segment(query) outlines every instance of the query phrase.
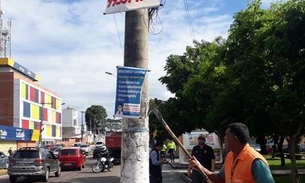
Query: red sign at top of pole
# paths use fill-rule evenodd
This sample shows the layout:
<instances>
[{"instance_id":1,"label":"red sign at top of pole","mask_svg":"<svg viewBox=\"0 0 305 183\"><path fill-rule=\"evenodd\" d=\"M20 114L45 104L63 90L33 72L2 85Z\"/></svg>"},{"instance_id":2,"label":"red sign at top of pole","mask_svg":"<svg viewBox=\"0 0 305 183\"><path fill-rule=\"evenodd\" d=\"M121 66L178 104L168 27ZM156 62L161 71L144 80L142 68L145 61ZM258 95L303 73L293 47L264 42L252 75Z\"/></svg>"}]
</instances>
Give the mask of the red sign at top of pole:
<instances>
[{"instance_id":1,"label":"red sign at top of pole","mask_svg":"<svg viewBox=\"0 0 305 183\"><path fill-rule=\"evenodd\" d=\"M114 13L130 11L143 8L147 8L156 7L160 6L160 1L158 0L108 0L107 6L104 14L110 14Z\"/></svg>"}]
</instances>

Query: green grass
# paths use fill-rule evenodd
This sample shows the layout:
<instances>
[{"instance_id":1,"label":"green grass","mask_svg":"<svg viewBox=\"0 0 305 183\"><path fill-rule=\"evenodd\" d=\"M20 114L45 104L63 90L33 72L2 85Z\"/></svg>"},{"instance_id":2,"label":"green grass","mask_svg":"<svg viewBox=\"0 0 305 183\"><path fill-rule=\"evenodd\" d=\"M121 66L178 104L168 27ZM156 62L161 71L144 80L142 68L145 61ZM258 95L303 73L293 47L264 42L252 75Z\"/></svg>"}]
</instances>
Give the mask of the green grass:
<instances>
[{"instance_id":1,"label":"green grass","mask_svg":"<svg viewBox=\"0 0 305 183\"><path fill-rule=\"evenodd\" d=\"M291 183L293 182L291 176L292 175L282 175L284 176L278 175L280 176L274 176L275 183ZM300 178L301 176L301 182L305 182L305 175L301 175Z\"/></svg>"},{"instance_id":2,"label":"green grass","mask_svg":"<svg viewBox=\"0 0 305 183\"><path fill-rule=\"evenodd\" d=\"M272 158L271 155L265 155L264 157L266 158L268 162L271 169L291 169L291 163L290 159L285 159L285 166L283 167L279 165L281 165L281 161L279 157ZM278 183L292 183L292 179L291 175L275 175L274 178L275 182ZM301 168L305 168L305 161L303 160L296 160L296 162L298 169ZM305 182L305 175L300 175L302 183L303 182Z\"/></svg>"},{"instance_id":3,"label":"green grass","mask_svg":"<svg viewBox=\"0 0 305 183\"><path fill-rule=\"evenodd\" d=\"M281 165L281 161L279 157L272 158L271 155L264 155L264 156L267 160L271 169L274 168L285 168L290 169L291 167L291 163L290 159L285 159L285 167L279 166ZM296 163L298 167L305 168L305 161L303 160L296 160Z\"/></svg>"}]
</instances>

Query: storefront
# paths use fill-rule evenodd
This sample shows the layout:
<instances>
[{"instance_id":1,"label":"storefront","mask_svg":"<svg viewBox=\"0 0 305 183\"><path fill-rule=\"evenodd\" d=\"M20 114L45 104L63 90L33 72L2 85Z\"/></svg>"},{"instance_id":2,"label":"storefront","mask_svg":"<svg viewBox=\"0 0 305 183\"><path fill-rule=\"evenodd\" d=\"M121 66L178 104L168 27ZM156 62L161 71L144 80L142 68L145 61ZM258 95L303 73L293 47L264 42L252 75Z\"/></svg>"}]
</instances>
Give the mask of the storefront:
<instances>
[{"instance_id":1,"label":"storefront","mask_svg":"<svg viewBox=\"0 0 305 183\"><path fill-rule=\"evenodd\" d=\"M6 154L11 146L12 150L16 150L22 147L29 146L35 147L37 142L39 138L39 131L37 130L27 129L19 128L8 126L4 126L0 125L0 151L2 151Z\"/></svg>"}]
</instances>

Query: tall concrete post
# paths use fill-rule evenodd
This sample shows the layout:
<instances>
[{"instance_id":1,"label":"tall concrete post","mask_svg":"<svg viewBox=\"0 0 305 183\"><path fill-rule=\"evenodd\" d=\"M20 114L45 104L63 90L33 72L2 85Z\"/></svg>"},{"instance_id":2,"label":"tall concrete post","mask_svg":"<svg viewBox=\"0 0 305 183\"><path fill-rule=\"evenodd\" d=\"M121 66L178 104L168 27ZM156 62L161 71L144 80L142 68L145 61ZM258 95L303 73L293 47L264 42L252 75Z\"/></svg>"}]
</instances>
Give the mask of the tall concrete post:
<instances>
[{"instance_id":1,"label":"tall concrete post","mask_svg":"<svg viewBox=\"0 0 305 183\"><path fill-rule=\"evenodd\" d=\"M122 141L121 174L120 183L149 183L149 139L148 116L148 109L149 105L148 94L148 74L146 74L143 86L141 101L141 119L128 119L124 118L122 121ZM137 10L126 12L125 23L125 35L124 58L124 66L142 68L148 69L148 10L146 9Z\"/></svg>"}]
</instances>

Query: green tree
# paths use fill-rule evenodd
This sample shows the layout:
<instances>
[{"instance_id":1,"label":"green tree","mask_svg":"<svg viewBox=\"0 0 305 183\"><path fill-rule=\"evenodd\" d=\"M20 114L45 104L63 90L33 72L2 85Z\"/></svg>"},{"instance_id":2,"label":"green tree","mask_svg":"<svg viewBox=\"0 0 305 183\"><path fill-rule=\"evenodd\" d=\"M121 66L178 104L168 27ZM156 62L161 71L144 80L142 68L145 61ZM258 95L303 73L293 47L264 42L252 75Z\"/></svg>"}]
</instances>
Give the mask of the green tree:
<instances>
[{"instance_id":1,"label":"green tree","mask_svg":"<svg viewBox=\"0 0 305 183\"><path fill-rule=\"evenodd\" d=\"M106 119L107 115L106 111L104 107L100 105L92 105L92 106L86 109L85 117L86 125L90 131L92 131L93 134L97 134L101 132L105 127L106 123Z\"/></svg>"},{"instance_id":2,"label":"green tree","mask_svg":"<svg viewBox=\"0 0 305 183\"><path fill-rule=\"evenodd\" d=\"M237 120L248 124L251 134L257 136L262 147L265 142L264 137L268 135L274 135L280 138L281 143L285 137L288 141L291 155L293 181L299 182L298 172L295 163L295 147L300 135L304 133L305 85L305 66L304 62L305 46L305 1L299 0L293 0L273 4L269 9L262 9L260 0L253 0L246 9L235 14L234 21L229 30L229 38L223 42L216 40L212 43L204 42L197 44L194 48L188 47L183 56L171 55L168 59L165 69L167 74L159 80L175 95L169 106L178 119L173 121L194 129L202 127L210 131L223 132L227 124ZM168 122L174 118L169 111L166 115Z\"/></svg>"},{"instance_id":3,"label":"green tree","mask_svg":"<svg viewBox=\"0 0 305 183\"><path fill-rule=\"evenodd\" d=\"M295 165L295 145L301 132L304 131L305 81L303 76L305 67L304 61L305 25L305 1L292 0L285 3L277 3L272 5L270 9L261 9L261 0L254 0L247 9L237 13L229 31L230 33L226 43L228 48L226 54L226 59L227 71L237 84L239 91L235 94L240 96L239 103L244 103L243 107L239 109L245 116L244 120L257 135L272 134L276 134L280 137L285 137L288 141L292 164L292 173L294 182L299 182L299 178L297 168ZM220 102L220 105L224 103ZM266 129L265 131L262 126Z\"/></svg>"},{"instance_id":4,"label":"green tree","mask_svg":"<svg viewBox=\"0 0 305 183\"><path fill-rule=\"evenodd\" d=\"M164 114L164 120L169 121L169 126L172 126L175 130L177 134L181 134L185 132L189 132L195 129L205 128L209 131L209 126L205 125L204 117L210 105L211 97L210 91L213 91L216 83L210 82L205 86L198 84L203 84L195 81L205 79L199 75L201 69L206 69L210 71L214 64L213 60L217 53L218 49L223 42L223 39L217 38L213 43L204 41L198 42L194 42L194 47L187 47L183 56L173 55L169 56L165 67L166 75L160 78L161 83L166 85L169 91L175 94L175 97L171 98L163 103L160 108ZM194 87L192 91L188 85L191 81ZM198 100L197 96L202 96L199 98L206 98L203 100Z\"/></svg>"}]
</instances>

